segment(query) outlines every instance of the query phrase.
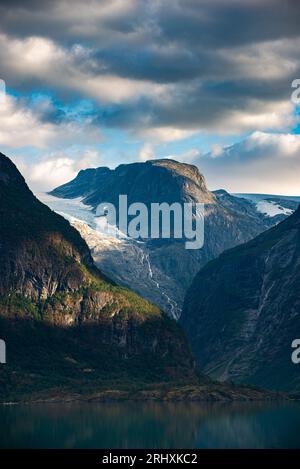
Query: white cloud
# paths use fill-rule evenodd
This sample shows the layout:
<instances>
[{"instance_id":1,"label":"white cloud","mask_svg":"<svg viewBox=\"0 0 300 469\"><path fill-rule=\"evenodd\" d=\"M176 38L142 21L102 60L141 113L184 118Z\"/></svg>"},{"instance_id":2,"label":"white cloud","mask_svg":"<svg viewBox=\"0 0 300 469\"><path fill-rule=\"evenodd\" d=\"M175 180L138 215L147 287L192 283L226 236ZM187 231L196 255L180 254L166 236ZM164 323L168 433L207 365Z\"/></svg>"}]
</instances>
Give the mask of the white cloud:
<instances>
[{"instance_id":1,"label":"white cloud","mask_svg":"<svg viewBox=\"0 0 300 469\"><path fill-rule=\"evenodd\" d=\"M193 130L189 130L172 127L152 127L146 128L138 132L138 134L150 140L158 143L161 142L167 142L179 140L187 138L193 135L197 131Z\"/></svg>"},{"instance_id":2,"label":"white cloud","mask_svg":"<svg viewBox=\"0 0 300 469\"><path fill-rule=\"evenodd\" d=\"M109 74L90 76L84 73L79 74L75 74L74 78L66 84L74 89L84 93L84 94L101 102L108 102L119 103L128 100L135 100L142 96L151 96L156 99L167 90L167 86L152 83L149 81L143 81L125 78Z\"/></svg>"},{"instance_id":3,"label":"white cloud","mask_svg":"<svg viewBox=\"0 0 300 469\"><path fill-rule=\"evenodd\" d=\"M196 158L200 156L201 154L200 150L196 148L192 148L186 151L186 152L182 154L182 157L183 161L190 162L192 163L195 159Z\"/></svg>"},{"instance_id":4,"label":"white cloud","mask_svg":"<svg viewBox=\"0 0 300 469\"><path fill-rule=\"evenodd\" d=\"M211 150L210 154L212 158L213 157L216 157L221 156L223 152L223 148L222 145L218 144L213 144Z\"/></svg>"},{"instance_id":5,"label":"white cloud","mask_svg":"<svg viewBox=\"0 0 300 469\"><path fill-rule=\"evenodd\" d=\"M130 79L108 73L104 64L95 61L92 56L93 50L76 44L67 50L50 39L39 37L29 37L24 40L14 39L0 33L0 68L5 70L7 75L22 81L38 80L41 85L49 85L63 90L79 92L84 96L92 98L100 102L106 102L118 103L128 100L134 100L142 96L158 97L166 93L167 86L144 80Z\"/></svg>"},{"instance_id":6,"label":"white cloud","mask_svg":"<svg viewBox=\"0 0 300 469\"><path fill-rule=\"evenodd\" d=\"M248 102L245 109L229 110L225 112L210 125L209 132L217 132L221 135L234 135L248 132L252 132L256 130L267 131L285 131L294 127L299 119L293 112L294 108L293 104L289 100L283 101L261 101L253 100ZM203 131L208 130L203 127Z\"/></svg>"},{"instance_id":7,"label":"white cloud","mask_svg":"<svg viewBox=\"0 0 300 469\"><path fill-rule=\"evenodd\" d=\"M260 148L260 153L267 151L269 154L272 151L273 156L279 158L286 158L290 157L295 158L299 158L300 154L300 135L294 134L270 134L262 132L257 131L250 136L248 140L248 144L251 149L256 151Z\"/></svg>"},{"instance_id":8,"label":"white cloud","mask_svg":"<svg viewBox=\"0 0 300 469\"><path fill-rule=\"evenodd\" d=\"M244 140L233 145L223 148L221 152L219 147L217 158L214 151L197 159L196 163L205 176L211 188L214 189L224 188L232 192L249 192L294 195L300 195L299 177L300 171L300 135L277 133L269 133L257 131Z\"/></svg>"},{"instance_id":9,"label":"white cloud","mask_svg":"<svg viewBox=\"0 0 300 469\"><path fill-rule=\"evenodd\" d=\"M44 123L40 122L39 117L36 115L28 108L19 104L17 100L7 95L1 102L0 111L0 144L15 147L20 147L32 145L39 147L45 146L55 135L55 126L49 123Z\"/></svg>"},{"instance_id":10,"label":"white cloud","mask_svg":"<svg viewBox=\"0 0 300 469\"><path fill-rule=\"evenodd\" d=\"M50 105L46 100L34 109L32 109L23 101L8 95L6 95L2 101L0 107L0 144L14 148L19 148L28 146L32 146L40 148L45 148L50 145L66 147L71 144L87 144L100 143L102 139L99 129L91 124L90 120L86 120L81 122L73 121L64 121L56 123L48 122L43 120L43 114Z\"/></svg>"},{"instance_id":11,"label":"white cloud","mask_svg":"<svg viewBox=\"0 0 300 469\"><path fill-rule=\"evenodd\" d=\"M88 149L82 152L75 152L69 151L47 155L37 161L29 160L24 158L20 159L14 159L17 165L31 188L36 191L47 191L71 180L75 177L81 169L85 169L91 167L99 166L100 160L100 156L96 151Z\"/></svg>"},{"instance_id":12,"label":"white cloud","mask_svg":"<svg viewBox=\"0 0 300 469\"><path fill-rule=\"evenodd\" d=\"M154 148L152 144L146 141L140 150L139 155L139 159L142 161L147 161L155 158Z\"/></svg>"},{"instance_id":13,"label":"white cloud","mask_svg":"<svg viewBox=\"0 0 300 469\"><path fill-rule=\"evenodd\" d=\"M219 51L220 56L230 63L234 69L234 73L235 79L246 78L267 80L288 79L299 70L300 61L298 53L300 45L300 38L293 38L291 39L285 39L260 42L260 44L248 44L245 46L239 46L232 48L226 48Z\"/></svg>"},{"instance_id":14,"label":"white cloud","mask_svg":"<svg viewBox=\"0 0 300 469\"><path fill-rule=\"evenodd\" d=\"M191 148L180 154L171 154L166 156L165 158L172 159L185 163L187 163L194 164L194 163L201 155L201 151L197 148Z\"/></svg>"}]
</instances>

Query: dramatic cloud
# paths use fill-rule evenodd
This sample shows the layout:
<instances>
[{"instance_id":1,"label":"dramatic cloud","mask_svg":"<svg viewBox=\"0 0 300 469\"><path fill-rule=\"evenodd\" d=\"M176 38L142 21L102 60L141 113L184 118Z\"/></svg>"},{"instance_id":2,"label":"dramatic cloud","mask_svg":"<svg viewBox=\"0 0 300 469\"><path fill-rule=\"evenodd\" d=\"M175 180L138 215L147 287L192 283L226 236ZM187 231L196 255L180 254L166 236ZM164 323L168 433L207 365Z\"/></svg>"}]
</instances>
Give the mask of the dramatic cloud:
<instances>
[{"instance_id":1,"label":"dramatic cloud","mask_svg":"<svg viewBox=\"0 0 300 469\"><path fill-rule=\"evenodd\" d=\"M74 156L72 147L81 145L83 153L94 147L98 153L103 134L108 139L104 145L104 160L112 159L114 165L121 161L175 155L186 161L196 159L211 185L217 188L223 186L235 191L296 192L296 175L299 168L298 136L293 136L299 122L299 111L291 101L291 82L300 76L300 3L295 0L139 0L49 0L42 1L2 0L0 4L0 77L6 81L8 95L5 103L0 105L0 144L5 147L19 149L31 147L42 150L41 161L35 163L28 173L34 183L43 179L52 185L52 175L56 174L60 182L70 177L78 168L80 157ZM224 149L222 143L239 139L244 141ZM125 145L126 140L136 140L135 144Z\"/></svg>"},{"instance_id":2,"label":"dramatic cloud","mask_svg":"<svg viewBox=\"0 0 300 469\"><path fill-rule=\"evenodd\" d=\"M25 1L1 2L0 68L2 76L10 86L20 92L29 92L38 86L50 90L61 100L92 99L99 107L98 125L126 128L132 131L159 135L161 128L172 128L176 133L188 131L235 133L247 131L277 129L293 126L292 106L289 106L291 81L300 74L300 9L299 2L291 0L227 0L143 0L88 0L83 3L78 0L40 1Z\"/></svg>"},{"instance_id":3,"label":"dramatic cloud","mask_svg":"<svg viewBox=\"0 0 300 469\"><path fill-rule=\"evenodd\" d=\"M163 86L145 81L131 80L108 73L104 64L96 63L92 56L92 51L77 44L68 49L62 48L51 40L38 37L30 37L24 40L10 38L4 35L0 35L0 61L1 69L5 71L5 76L10 86L18 86L21 79L27 89L33 86L55 88L60 95L76 93L82 96L92 98L100 102L118 102L128 99L135 99L140 96L147 95L158 95L163 92Z\"/></svg>"}]
</instances>

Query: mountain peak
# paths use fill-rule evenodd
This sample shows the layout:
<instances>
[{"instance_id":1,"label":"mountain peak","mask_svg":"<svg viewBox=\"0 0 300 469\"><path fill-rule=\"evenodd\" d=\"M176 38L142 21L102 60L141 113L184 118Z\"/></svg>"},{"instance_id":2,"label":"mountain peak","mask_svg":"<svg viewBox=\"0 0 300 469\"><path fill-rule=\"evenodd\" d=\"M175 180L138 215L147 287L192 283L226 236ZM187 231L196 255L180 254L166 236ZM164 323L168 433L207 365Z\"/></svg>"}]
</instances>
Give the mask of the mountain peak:
<instances>
[{"instance_id":1,"label":"mountain peak","mask_svg":"<svg viewBox=\"0 0 300 469\"><path fill-rule=\"evenodd\" d=\"M102 202L108 202L117 204L119 194L127 194L129 203L136 202L142 202L146 204L153 202L165 202L169 203L187 201L193 201L203 203L215 203L215 196L208 191L204 177L196 166L169 159L158 159L145 162L138 162L127 164L122 164L113 170L101 167L94 170L87 170L79 173L75 179L53 190L51 194L55 196L67 198L84 197L84 202L95 207Z\"/></svg>"},{"instance_id":2,"label":"mountain peak","mask_svg":"<svg viewBox=\"0 0 300 469\"><path fill-rule=\"evenodd\" d=\"M11 182L17 182L25 184L25 180L19 172L17 168L11 160L2 153L0 151L0 183L7 185Z\"/></svg>"},{"instance_id":3,"label":"mountain peak","mask_svg":"<svg viewBox=\"0 0 300 469\"><path fill-rule=\"evenodd\" d=\"M220 196L226 196L231 195L224 189L219 189L212 192L215 193L213 194Z\"/></svg>"},{"instance_id":4,"label":"mountain peak","mask_svg":"<svg viewBox=\"0 0 300 469\"><path fill-rule=\"evenodd\" d=\"M128 168L128 169L136 167L143 168L148 166L160 168L164 168L169 171L183 177L189 178L197 183L205 184L205 180L203 175L200 172L197 166L186 163L180 162L173 159L167 158L163 158L157 159L148 160L144 162L136 162L128 164L122 164L117 167L116 171L122 168Z\"/></svg>"},{"instance_id":5,"label":"mountain peak","mask_svg":"<svg viewBox=\"0 0 300 469\"><path fill-rule=\"evenodd\" d=\"M150 162L155 166L163 167L183 177L189 179L194 182L198 185L203 189L207 190L206 186L206 182L204 177L202 173L201 174L197 166L186 163L179 162L175 160L169 159L165 158L167 159L153 160Z\"/></svg>"},{"instance_id":6,"label":"mountain peak","mask_svg":"<svg viewBox=\"0 0 300 469\"><path fill-rule=\"evenodd\" d=\"M0 283L0 294L9 284L14 290L21 291L27 296L36 298L47 295L66 285L71 285L68 279L72 270L79 283L82 277L78 264L82 263L91 266L93 262L87 245L76 230L62 217L51 210L37 199L28 187L23 177L11 160L1 153L0 158ZM27 251L29 246L31 250L29 255ZM48 281L47 288L44 287Z\"/></svg>"}]
</instances>

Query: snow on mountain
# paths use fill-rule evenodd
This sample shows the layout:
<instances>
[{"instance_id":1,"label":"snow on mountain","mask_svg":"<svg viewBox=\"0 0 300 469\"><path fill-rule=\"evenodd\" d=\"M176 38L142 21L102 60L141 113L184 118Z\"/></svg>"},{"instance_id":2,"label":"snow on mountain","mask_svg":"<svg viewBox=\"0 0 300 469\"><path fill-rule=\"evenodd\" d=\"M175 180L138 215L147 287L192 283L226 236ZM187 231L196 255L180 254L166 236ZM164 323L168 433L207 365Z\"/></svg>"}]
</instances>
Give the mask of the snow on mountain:
<instances>
[{"instance_id":1,"label":"snow on mountain","mask_svg":"<svg viewBox=\"0 0 300 469\"><path fill-rule=\"evenodd\" d=\"M294 196L273 195L269 194L233 194L236 196L247 200L253 203L257 211L263 215L268 218L272 218L273 223L276 224L281 221L285 218L293 213L297 208L300 202L300 197Z\"/></svg>"},{"instance_id":2,"label":"snow on mountain","mask_svg":"<svg viewBox=\"0 0 300 469\"><path fill-rule=\"evenodd\" d=\"M285 208L273 201L261 200L263 201L259 201L256 205L256 209L260 212L270 217L273 217L277 215L290 215L294 212L293 211L292 209Z\"/></svg>"},{"instance_id":3,"label":"snow on mountain","mask_svg":"<svg viewBox=\"0 0 300 469\"><path fill-rule=\"evenodd\" d=\"M76 228L87 243L90 249L95 263L108 276L117 283L132 289L157 305L171 316L178 319L180 312L179 302L174 294L175 289L171 279L151 263L151 254L148 249L146 243L128 238L115 227L111 226L107 229L104 217L96 217L91 207L83 204L80 197L73 199L62 199L43 193L36 194L40 200L65 218Z\"/></svg>"}]
</instances>

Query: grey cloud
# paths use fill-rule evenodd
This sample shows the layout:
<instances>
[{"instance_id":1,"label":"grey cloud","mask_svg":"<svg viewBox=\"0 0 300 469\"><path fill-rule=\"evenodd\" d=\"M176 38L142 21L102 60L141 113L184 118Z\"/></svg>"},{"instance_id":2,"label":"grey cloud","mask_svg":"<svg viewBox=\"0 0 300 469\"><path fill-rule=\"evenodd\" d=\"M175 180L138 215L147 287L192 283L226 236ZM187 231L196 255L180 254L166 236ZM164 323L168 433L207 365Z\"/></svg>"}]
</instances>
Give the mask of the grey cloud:
<instances>
[{"instance_id":1,"label":"grey cloud","mask_svg":"<svg viewBox=\"0 0 300 469\"><path fill-rule=\"evenodd\" d=\"M159 22L163 37L169 40L180 41L192 45L198 43L202 45L219 47L239 45L277 39L285 37L295 37L299 35L300 8L298 0L267 0L263 1L249 0L240 1L230 0L225 2L221 0L205 0L200 3L195 0L181 0L170 3L161 1L158 11Z\"/></svg>"},{"instance_id":2,"label":"grey cloud","mask_svg":"<svg viewBox=\"0 0 300 469\"><path fill-rule=\"evenodd\" d=\"M300 4L295 0L227 0L157 0L89 1L85 3L67 0L38 2L34 0L25 1L1 1L0 8L1 23L0 28L10 39L16 37L42 36L50 39L69 54L73 44L80 44L89 50L90 56L86 59L79 57L71 64L73 80L77 69L85 78L112 75L125 79L166 85L166 99L140 95L117 105L104 103L97 118L102 124L134 128L149 126L171 126L189 129L201 128L207 130L225 125L227 113L254 114L256 105L258 115L263 113L266 106L272 106L276 110L281 101L289 102L291 81L300 73L299 48L293 46L294 42L300 44ZM27 91L43 85L43 77L38 77L33 67L17 74L5 67L9 60L0 61L1 72L8 83L19 91ZM75 87L54 73L48 75L45 87L52 89L61 100L91 97L88 86Z\"/></svg>"},{"instance_id":3,"label":"grey cloud","mask_svg":"<svg viewBox=\"0 0 300 469\"><path fill-rule=\"evenodd\" d=\"M82 30L82 35L91 38L91 31L80 26L98 24L98 35L101 37L101 28L106 27L112 31L132 32L139 28L151 30L154 40L161 40L187 44L194 47L198 45L211 47L230 46L276 39L287 37L295 37L299 35L300 9L298 0L229 0L225 2L221 0L152 0L132 1L124 0L123 4L129 8L120 8L123 2L119 3L120 7L112 10L111 14L101 14L101 10L106 6L115 3L110 0L87 0L84 5L86 17L73 15L78 7L82 2L71 0L62 1L56 0L52 1L48 0L41 2L34 0L25 1L16 0L12 1L1 1L0 5L2 20L2 27L12 34L29 34L29 27L32 35L41 32L55 35L55 22L57 27L56 34L74 39L74 32ZM18 17L17 12L30 13L30 16L24 15ZM97 38L97 31L93 32ZM95 16L95 11L100 13Z\"/></svg>"},{"instance_id":4,"label":"grey cloud","mask_svg":"<svg viewBox=\"0 0 300 469\"><path fill-rule=\"evenodd\" d=\"M290 88L279 80L273 82L271 87L269 81L252 80L254 81L245 80L240 82L228 81L212 83L195 81L189 86L184 85L175 87L168 100L153 100L145 98L134 104L127 103L118 107L113 106L99 116L101 123L111 126L132 128L138 122L140 126L158 127L171 126L177 128L221 131L227 133L236 133L239 129L240 117L249 114L263 114L269 112L271 108L275 113L285 102L288 108L291 93ZM268 128L272 127L272 122L260 126L258 121L247 127L241 127L241 131L250 131L256 128ZM236 121L225 121L230 113L237 114Z\"/></svg>"}]
</instances>

